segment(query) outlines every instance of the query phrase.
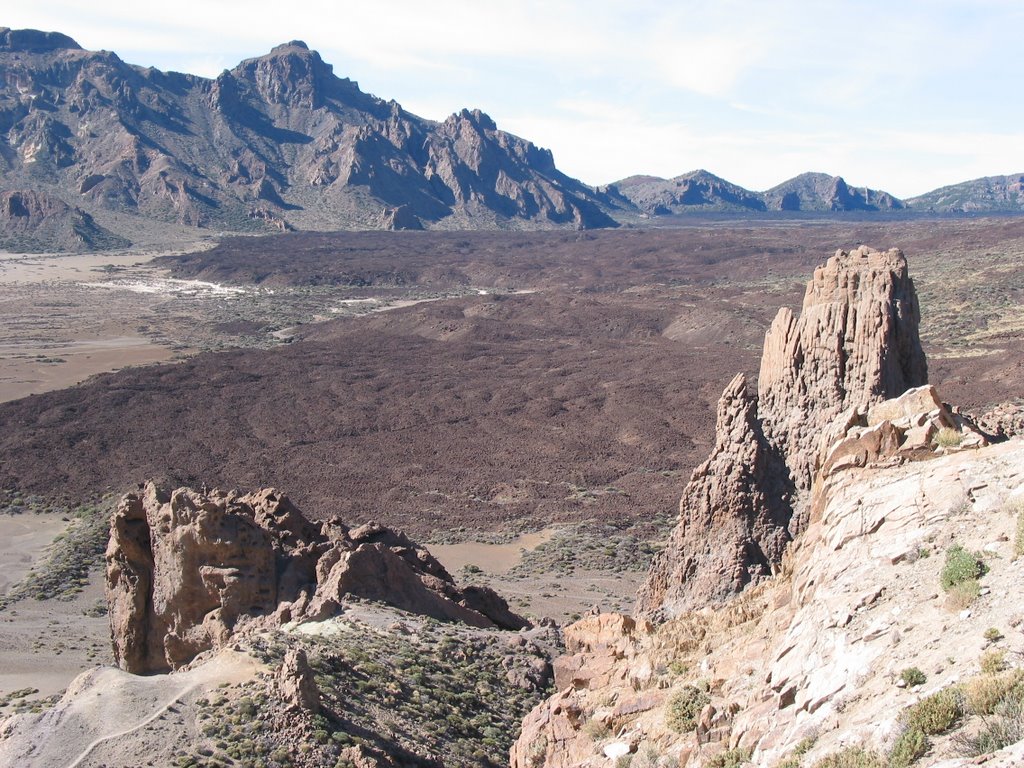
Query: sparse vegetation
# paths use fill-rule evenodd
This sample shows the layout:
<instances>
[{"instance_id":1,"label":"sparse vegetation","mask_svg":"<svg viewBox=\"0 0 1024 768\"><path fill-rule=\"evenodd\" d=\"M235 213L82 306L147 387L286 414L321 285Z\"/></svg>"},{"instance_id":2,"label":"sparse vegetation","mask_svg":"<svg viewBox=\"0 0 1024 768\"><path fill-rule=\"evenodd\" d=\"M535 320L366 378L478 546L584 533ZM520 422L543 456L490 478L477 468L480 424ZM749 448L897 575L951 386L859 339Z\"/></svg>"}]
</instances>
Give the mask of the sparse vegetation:
<instances>
[{"instance_id":1,"label":"sparse vegetation","mask_svg":"<svg viewBox=\"0 0 1024 768\"><path fill-rule=\"evenodd\" d=\"M924 673L917 667L910 667L903 670L900 675L900 678L907 687L913 687L919 685L923 685L927 679Z\"/></svg>"},{"instance_id":2,"label":"sparse vegetation","mask_svg":"<svg viewBox=\"0 0 1024 768\"><path fill-rule=\"evenodd\" d=\"M1014 542L1014 557L1017 558L1024 556L1024 501L1017 500L1009 504L1012 513L1016 514L1016 526Z\"/></svg>"},{"instance_id":3,"label":"sparse vegetation","mask_svg":"<svg viewBox=\"0 0 1024 768\"><path fill-rule=\"evenodd\" d=\"M108 536L110 509L111 501L103 505L82 505L73 512L66 530L55 539L48 549L43 560L31 569L22 581L10 589L6 595L0 597L0 610L26 598L70 600L82 590L88 582L90 569L101 566Z\"/></svg>"},{"instance_id":4,"label":"sparse vegetation","mask_svg":"<svg viewBox=\"0 0 1024 768\"><path fill-rule=\"evenodd\" d=\"M968 551L960 545L953 545L947 550L945 563L940 575L940 584L945 591L950 592L955 586L975 581L986 573L987 569L980 555Z\"/></svg>"},{"instance_id":5,"label":"sparse vegetation","mask_svg":"<svg viewBox=\"0 0 1024 768\"><path fill-rule=\"evenodd\" d=\"M889 753L888 760L888 768L908 768L924 755L930 747L929 740L923 732L915 728L904 728L897 738Z\"/></svg>"},{"instance_id":6,"label":"sparse vegetation","mask_svg":"<svg viewBox=\"0 0 1024 768\"><path fill-rule=\"evenodd\" d=\"M1001 703L1008 699L1024 699L1024 670L1014 669L1006 672L980 675L965 682L962 687L964 696L965 709L971 714L983 717L993 714Z\"/></svg>"},{"instance_id":7,"label":"sparse vegetation","mask_svg":"<svg viewBox=\"0 0 1024 768\"><path fill-rule=\"evenodd\" d=\"M994 675L1006 670L1005 652L997 649L993 649L987 651L982 654L979 660L979 665L983 674L988 675Z\"/></svg>"},{"instance_id":8,"label":"sparse vegetation","mask_svg":"<svg viewBox=\"0 0 1024 768\"><path fill-rule=\"evenodd\" d=\"M752 750L745 748L733 748L712 757L705 765L709 768L737 768L750 761L752 754Z\"/></svg>"},{"instance_id":9,"label":"sparse vegetation","mask_svg":"<svg viewBox=\"0 0 1024 768\"><path fill-rule=\"evenodd\" d=\"M986 630L983 636L988 642L993 643L1003 639L1003 634L997 627L991 627Z\"/></svg>"},{"instance_id":10,"label":"sparse vegetation","mask_svg":"<svg viewBox=\"0 0 1024 768\"><path fill-rule=\"evenodd\" d=\"M860 746L850 746L829 755L814 763L813 768L885 768L884 761L876 752L868 750Z\"/></svg>"},{"instance_id":11,"label":"sparse vegetation","mask_svg":"<svg viewBox=\"0 0 1024 768\"><path fill-rule=\"evenodd\" d=\"M957 447L962 443L963 437L962 433L957 429L949 427L942 427L936 434L934 438L934 442L937 446L946 448Z\"/></svg>"},{"instance_id":12,"label":"sparse vegetation","mask_svg":"<svg viewBox=\"0 0 1024 768\"><path fill-rule=\"evenodd\" d=\"M710 701L706 684L697 685L687 684L674 694L669 701L666 716L666 722L670 728L679 733L684 733L694 729L701 711Z\"/></svg>"},{"instance_id":13,"label":"sparse vegetation","mask_svg":"<svg viewBox=\"0 0 1024 768\"><path fill-rule=\"evenodd\" d=\"M963 756L973 757L994 752L1024 739L1024 699L1019 695L1006 697L995 706L990 716L982 718L980 728L976 731L957 734L954 738L954 742Z\"/></svg>"},{"instance_id":14,"label":"sparse vegetation","mask_svg":"<svg viewBox=\"0 0 1024 768\"><path fill-rule=\"evenodd\" d=\"M950 731L959 721L963 715L962 695L957 688L945 688L923 699L903 712L900 719L907 730L918 731L925 735L938 735Z\"/></svg>"}]
</instances>

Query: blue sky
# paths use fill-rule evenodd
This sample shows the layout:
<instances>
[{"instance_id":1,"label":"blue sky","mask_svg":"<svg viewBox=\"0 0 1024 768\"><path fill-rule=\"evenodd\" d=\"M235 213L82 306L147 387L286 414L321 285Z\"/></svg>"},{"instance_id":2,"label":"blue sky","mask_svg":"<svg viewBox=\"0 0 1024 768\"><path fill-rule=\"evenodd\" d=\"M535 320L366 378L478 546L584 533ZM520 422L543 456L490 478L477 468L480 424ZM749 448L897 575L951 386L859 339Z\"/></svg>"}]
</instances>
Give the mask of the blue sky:
<instances>
[{"instance_id":1,"label":"blue sky","mask_svg":"<svg viewBox=\"0 0 1024 768\"><path fill-rule=\"evenodd\" d=\"M751 189L764 189L806 170L824 171L904 197L974 177L1024 171L1024 56L1024 0L870 0L834 2L827 0L714 0L671 2L426 0L312 2L177 0L157 10L144 3L36 1L5 9L0 25L65 31L86 48L114 50L127 62L212 76L287 39L301 39L364 89L426 117L439 120L464 107L484 109L503 128L551 149L560 169L591 184L603 184L638 172L668 177L701 167Z\"/></svg>"}]
</instances>

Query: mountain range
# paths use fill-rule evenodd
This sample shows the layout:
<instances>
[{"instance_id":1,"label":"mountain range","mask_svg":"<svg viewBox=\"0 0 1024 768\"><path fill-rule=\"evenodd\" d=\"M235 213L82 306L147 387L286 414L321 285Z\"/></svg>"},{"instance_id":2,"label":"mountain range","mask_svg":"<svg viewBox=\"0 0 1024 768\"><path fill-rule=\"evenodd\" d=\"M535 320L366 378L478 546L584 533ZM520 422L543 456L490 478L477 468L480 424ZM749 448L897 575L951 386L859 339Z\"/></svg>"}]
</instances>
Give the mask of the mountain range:
<instances>
[{"instance_id":1,"label":"mountain range","mask_svg":"<svg viewBox=\"0 0 1024 768\"><path fill-rule=\"evenodd\" d=\"M463 109L438 123L409 113L398 104L363 92L355 81L336 76L331 66L299 40L280 45L264 56L248 59L213 79L131 65L110 51L88 51L61 33L0 28L0 247L14 250L111 248L128 244L138 229L158 221L222 231L377 229L512 229L613 227L642 217L684 213L794 211L822 212L919 210L972 212L1024 210L1022 175L984 179L938 190L905 203L885 192L850 186L841 178L818 173L803 174L765 192L751 192L702 170L668 180L640 175L594 189L558 170L550 151L500 129L483 111Z\"/></svg>"}]
</instances>

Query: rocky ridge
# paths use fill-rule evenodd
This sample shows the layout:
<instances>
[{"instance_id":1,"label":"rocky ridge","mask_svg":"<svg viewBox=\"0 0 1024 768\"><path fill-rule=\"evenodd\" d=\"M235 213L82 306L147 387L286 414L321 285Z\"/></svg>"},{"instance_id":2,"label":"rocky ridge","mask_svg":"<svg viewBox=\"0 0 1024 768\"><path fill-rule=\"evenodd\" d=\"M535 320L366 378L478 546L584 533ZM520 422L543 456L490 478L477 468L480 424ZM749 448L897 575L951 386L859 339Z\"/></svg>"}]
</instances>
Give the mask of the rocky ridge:
<instances>
[{"instance_id":1,"label":"rocky ridge","mask_svg":"<svg viewBox=\"0 0 1024 768\"><path fill-rule=\"evenodd\" d=\"M943 187L913 198L908 199L907 203L915 209L940 212L961 213L1002 213L1019 212L1024 210L1024 173L1015 173L1007 175L984 177Z\"/></svg>"},{"instance_id":2,"label":"rocky ridge","mask_svg":"<svg viewBox=\"0 0 1024 768\"><path fill-rule=\"evenodd\" d=\"M591 227L615 226L606 211L615 205L581 183L558 172L550 152L501 130L480 110L462 110L440 123L414 116L396 104L362 92L354 81L334 75L332 67L300 41L289 42L210 79L130 65L109 51L87 52L63 34L4 29L0 29L0 64L6 73L0 92L1 190L35 190L97 216L107 212L122 212L158 220L227 230L458 227L482 228Z\"/></svg>"},{"instance_id":3,"label":"rocky ridge","mask_svg":"<svg viewBox=\"0 0 1024 768\"><path fill-rule=\"evenodd\" d=\"M69 206L59 198L33 190L13 190L0 193L0 247L12 251L35 250L85 251L128 246L129 241L114 234L107 229L97 224L93 217L80 208Z\"/></svg>"},{"instance_id":4,"label":"rocky ridge","mask_svg":"<svg viewBox=\"0 0 1024 768\"><path fill-rule=\"evenodd\" d=\"M426 551L401 534L370 522L351 530L338 519L312 524L281 494L269 488L248 495L216 491L205 493L183 488L167 493L149 482L141 492L125 495L113 516L106 560L107 595L115 660L121 668L134 673L167 672L185 666L201 653L226 646L235 634L252 627L277 627L291 622L320 621L342 613L345 598L356 597L383 602L410 612L484 628L520 629L528 625L492 589L477 587L458 588L443 566Z\"/></svg>"},{"instance_id":5,"label":"rocky ridge","mask_svg":"<svg viewBox=\"0 0 1024 768\"><path fill-rule=\"evenodd\" d=\"M784 765L845 765L838 753L860 750L863 766L910 765L927 753L948 759L978 749L993 714L1013 704L978 704L978 691L994 685L980 652L1014 630L1007 651L1019 649L1020 604L1013 587L1020 565L999 562L1015 552L1012 538L1024 519L1024 455L1020 441L987 448L987 437L925 384L926 366L918 339L916 302L902 253L860 250L840 253L814 274L799 321L783 310L767 335L758 400L749 393L742 375L732 381L720 400L715 449L687 484L680 506L680 522L638 596L639 619L610 614L589 617L565 629L568 655L554 662L557 693L529 716L510 757L514 768L600 766L616 760L645 765ZM959 544L991 557L987 585L974 591L937 593L941 558L927 559L933 546L954 552ZM911 732L911 706L940 689L963 699L954 723ZM1014 736L984 743L1009 748L992 764L1011 765L1021 755ZM911 665L925 670L908 700L896 684ZM1020 674L1000 662L1008 692Z\"/></svg>"},{"instance_id":6,"label":"rocky ridge","mask_svg":"<svg viewBox=\"0 0 1024 768\"><path fill-rule=\"evenodd\" d=\"M653 216L695 213L735 213L788 212L833 213L895 211L907 208L904 203L887 192L851 186L841 177L820 173L804 173L763 192L750 191L704 170L697 170L669 179L650 176L633 176L611 184L605 190L611 195L625 198L645 214Z\"/></svg>"}]
</instances>

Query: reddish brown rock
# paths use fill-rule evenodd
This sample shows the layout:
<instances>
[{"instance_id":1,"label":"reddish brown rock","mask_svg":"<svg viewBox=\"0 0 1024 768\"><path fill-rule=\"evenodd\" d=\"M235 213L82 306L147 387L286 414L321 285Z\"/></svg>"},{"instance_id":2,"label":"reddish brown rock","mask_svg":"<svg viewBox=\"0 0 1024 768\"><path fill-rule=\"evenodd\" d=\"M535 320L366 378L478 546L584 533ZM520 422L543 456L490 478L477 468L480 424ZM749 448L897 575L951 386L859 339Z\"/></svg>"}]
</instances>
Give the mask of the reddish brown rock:
<instances>
[{"instance_id":1,"label":"reddish brown rock","mask_svg":"<svg viewBox=\"0 0 1024 768\"><path fill-rule=\"evenodd\" d=\"M756 398L748 392L743 375L729 383L719 403L715 446L708 460L695 470L680 500L680 519L665 550L658 556L637 596L638 613L664 619L705 605L719 603L772 573L791 539L806 527L808 512L799 495L809 489L826 456L831 469L862 465L897 452L904 435L888 417L904 419L924 403L944 411L933 390L920 390L905 399L876 410L873 429L854 433L853 428L867 425L868 407L927 383L927 366L918 335L919 307L905 258L899 250L881 252L864 247L850 252L840 251L816 271L808 284L800 317L783 307L766 335Z\"/></svg>"},{"instance_id":2,"label":"reddish brown rock","mask_svg":"<svg viewBox=\"0 0 1024 768\"><path fill-rule=\"evenodd\" d=\"M285 655L277 677L278 690L291 711L306 711L314 714L319 711L320 703L320 694L316 685L313 671L309 664L304 649L288 649Z\"/></svg>"},{"instance_id":3,"label":"reddish brown rock","mask_svg":"<svg viewBox=\"0 0 1024 768\"><path fill-rule=\"evenodd\" d=\"M402 534L372 523L350 531L338 520L310 523L286 497L269 488L245 496L217 491L202 493L183 488L167 494L149 483L140 494L126 494L113 515L107 553L107 594L115 661L127 671L139 673L162 672L181 667L203 651L224 646L235 631L250 622L277 623L298 620L320 620L341 612L344 598L354 596L384 602L407 611L482 627L520 628L527 625L496 593L484 587L459 588L437 560Z\"/></svg>"},{"instance_id":4,"label":"reddish brown rock","mask_svg":"<svg viewBox=\"0 0 1024 768\"><path fill-rule=\"evenodd\" d=\"M667 547L658 556L637 596L637 612L667 618L712 602L721 602L751 584L771 575L774 564L778 563L790 538L787 528L790 516L785 483L786 469L779 454L766 440L756 415L756 399L748 390L745 378L741 373L730 382L719 401L716 429L716 444L708 460L695 469L680 502L680 518Z\"/></svg>"}]
</instances>

